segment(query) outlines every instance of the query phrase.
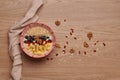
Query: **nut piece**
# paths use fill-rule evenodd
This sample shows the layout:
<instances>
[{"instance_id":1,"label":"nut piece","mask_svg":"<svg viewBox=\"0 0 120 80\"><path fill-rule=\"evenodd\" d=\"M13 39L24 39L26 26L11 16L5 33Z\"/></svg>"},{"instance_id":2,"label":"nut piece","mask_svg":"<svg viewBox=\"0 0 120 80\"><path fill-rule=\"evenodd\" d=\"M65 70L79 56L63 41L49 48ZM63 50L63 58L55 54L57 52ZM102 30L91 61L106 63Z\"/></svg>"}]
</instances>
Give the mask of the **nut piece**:
<instances>
[{"instance_id":1,"label":"nut piece","mask_svg":"<svg viewBox=\"0 0 120 80\"><path fill-rule=\"evenodd\" d=\"M55 25L58 26L62 23L61 22L57 20L56 22L55 20Z\"/></svg>"},{"instance_id":2,"label":"nut piece","mask_svg":"<svg viewBox=\"0 0 120 80\"><path fill-rule=\"evenodd\" d=\"M76 51L73 49L74 48L70 49L70 51L68 52L73 53Z\"/></svg>"},{"instance_id":3,"label":"nut piece","mask_svg":"<svg viewBox=\"0 0 120 80\"><path fill-rule=\"evenodd\" d=\"M84 47L88 48L89 46L87 42L84 42Z\"/></svg>"},{"instance_id":4,"label":"nut piece","mask_svg":"<svg viewBox=\"0 0 120 80\"><path fill-rule=\"evenodd\" d=\"M93 34L94 33L90 32L86 34L88 35L87 36L90 41L93 36Z\"/></svg>"},{"instance_id":5,"label":"nut piece","mask_svg":"<svg viewBox=\"0 0 120 80\"><path fill-rule=\"evenodd\" d=\"M60 44L56 43L55 46L57 48L61 48Z\"/></svg>"}]
</instances>

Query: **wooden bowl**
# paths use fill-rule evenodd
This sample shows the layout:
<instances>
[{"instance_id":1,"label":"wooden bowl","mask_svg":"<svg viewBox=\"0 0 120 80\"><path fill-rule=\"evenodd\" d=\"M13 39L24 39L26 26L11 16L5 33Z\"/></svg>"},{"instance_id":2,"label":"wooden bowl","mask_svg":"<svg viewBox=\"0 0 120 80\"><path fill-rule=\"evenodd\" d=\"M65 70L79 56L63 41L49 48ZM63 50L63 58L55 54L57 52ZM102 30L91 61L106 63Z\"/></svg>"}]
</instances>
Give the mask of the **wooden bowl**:
<instances>
[{"instance_id":1,"label":"wooden bowl","mask_svg":"<svg viewBox=\"0 0 120 80\"><path fill-rule=\"evenodd\" d=\"M54 48L54 47L56 40L54 33L50 27L44 24L40 23L31 23L27 25L26 25L22 32L20 36L20 45L24 53L29 56L33 58L41 58L46 56L50 54ZM32 36L30 32L30 29L32 33L32 30L31 29L35 28L33 29L37 28L41 28L39 29L42 30L42 28L44 33L43 34L45 33L46 34L44 31L49 32L50 37L52 37L51 40L51 44L50 42L51 46L50 49L42 53L38 50L41 54L37 55L39 54L35 54L38 52L34 53L33 52L35 51L30 51L30 49L32 50L31 46L29 50L28 46L29 47L31 44L32 46L32 42L30 43L29 41L29 44L24 41L26 41L25 37L26 39L26 36L30 36L31 35ZM34 42L33 47L34 49L34 46L38 46L36 45L41 46L41 44L44 49L44 47L43 43L42 43L38 45L36 42L36 41L32 41ZM34 34L38 34L40 33L36 31L33 31L33 36ZM39 32L41 33L43 32L41 31ZM34 40L34 38L32 39Z\"/></svg>"}]
</instances>

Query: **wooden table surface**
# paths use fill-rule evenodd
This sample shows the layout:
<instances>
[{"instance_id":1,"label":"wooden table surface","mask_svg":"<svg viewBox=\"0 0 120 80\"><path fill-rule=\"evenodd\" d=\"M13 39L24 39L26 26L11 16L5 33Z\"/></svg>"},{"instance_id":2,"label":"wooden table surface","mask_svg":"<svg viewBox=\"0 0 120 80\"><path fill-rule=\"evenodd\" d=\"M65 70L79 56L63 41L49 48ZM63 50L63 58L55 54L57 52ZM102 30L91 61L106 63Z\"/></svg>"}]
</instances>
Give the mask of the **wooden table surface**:
<instances>
[{"instance_id":1,"label":"wooden table surface","mask_svg":"<svg viewBox=\"0 0 120 80\"><path fill-rule=\"evenodd\" d=\"M39 21L48 25L54 30L57 39L57 43L59 43L61 47L62 48L55 48L53 52L48 57L49 59L53 58L53 60L46 60L46 58L36 61L37 60L32 60L27 57L24 55L22 55L23 65L23 70L22 74L23 76L23 80L120 80L120 0L47 0L46 2L45 0L45 4L38 12L38 14L40 19ZM32 0L0 0L0 80L9 80L10 76L10 72L12 65L11 59L9 58L8 49L8 36L7 34L10 27L15 23L21 20L29 8L31 4ZM65 55L62 53L63 47L64 46L66 41L70 42L67 46ZM85 36L88 32L92 32L93 36L92 40L87 40L89 39ZM83 42L85 41L89 44L89 48L87 48L83 47ZM61 25L57 26L53 23L57 20L61 21ZM71 28L73 28L74 32L72 36L69 35L69 33ZM70 54L69 49L71 49L72 47L75 51L75 53ZM100 41L95 46L94 43L98 40ZM69 38L64 38L67 34ZM72 39L77 36L77 40ZM78 51L81 51L81 54L78 54ZM87 51L86 55L85 56L84 51ZM103 46L103 43L107 44L105 45L107 46ZM64 22L64 19L66 19L66 22ZM93 50L97 50L94 53ZM54 55L58 54L58 56Z\"/></svg>"}]
</instances>

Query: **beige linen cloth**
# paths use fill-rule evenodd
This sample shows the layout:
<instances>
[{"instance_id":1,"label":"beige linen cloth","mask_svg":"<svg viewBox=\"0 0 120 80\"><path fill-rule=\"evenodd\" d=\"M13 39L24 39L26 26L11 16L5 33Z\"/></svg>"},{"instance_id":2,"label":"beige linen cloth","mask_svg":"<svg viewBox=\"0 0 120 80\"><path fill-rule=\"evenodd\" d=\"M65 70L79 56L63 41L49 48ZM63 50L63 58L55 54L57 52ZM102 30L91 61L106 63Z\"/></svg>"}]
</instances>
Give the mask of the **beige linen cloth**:
<instances>
[{"instance_id":1,"label":"beige linen cloth","mask_svg":"<svg viewBox=\"0 0 120 80\"><path fill-rule=\"evenodd\" d=\"M19 20L21 21L11 27L8 34L9 34L9 53L11 58L13 62L13 64L11 72L11 77L13 77L9 80L19 80L23 79L21 78L22 74L21 76L22 70L22 65L21 52L22 52L19 45L19 36L23 29L25 25L26 25L32 22L36 22L38 20L38 16L36 14L37 10L43 5L43 0L33 0L33 2L30 9L28 11L22 20Z\"/></svg>"}]
</instances>

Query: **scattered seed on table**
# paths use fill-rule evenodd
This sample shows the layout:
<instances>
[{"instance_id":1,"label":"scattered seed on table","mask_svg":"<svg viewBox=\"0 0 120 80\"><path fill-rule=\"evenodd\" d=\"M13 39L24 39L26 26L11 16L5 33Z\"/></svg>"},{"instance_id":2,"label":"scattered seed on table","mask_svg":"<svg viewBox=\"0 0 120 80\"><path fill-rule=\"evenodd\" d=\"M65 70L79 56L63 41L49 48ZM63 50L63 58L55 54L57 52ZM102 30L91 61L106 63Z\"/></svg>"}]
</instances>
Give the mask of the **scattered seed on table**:
<instances>
[{"instance_id":1,"label":"scattered seed on table","mask_svg":"<svg viewBox=\"0 0 120 80\"><path fill-rule=\"evenodd\" d=\"M74 37L75 40L78 40L76 39L78 38Z\"/></svg>"},{"instance_id":2,"label":"scattered seed on table","mask_svg":"<svg viewBox=\"0 0 120 80\"><path fill-rule=\"evenodd\" d=\"M93 52L96 52L96 50L93 50Z\"/></svg>"},{"instance_id":3,"label":"scattered seed on table","mask_svg":"<svg viewBox=\"0 0 120 80\"><path fill-rule=\"evenodd\" d=\"M79 52L78 50L78 54L81 54L80 50Z\"/></svg>"},{"instance_id":4,"label":"scattered seed on table","mask_svg":"<svg viewBox=\"0 0 120 80\"><path fill-rule=\"evenodd\" d=\"M46 58L46 60L49 60L49 58Z\"/></svg>"},{"instance_id":5,"label":"scattered seed on table","mask_svg":"<svg viewBox=\"0 0 120 80\"><path fill-rule=\"evenodd\" d=\"M94 43L95 46L97 43Z\"/></svg>"},{"instance_id":6,"label":"scattered seed on table","mask_svg":"<svg viewBox=\"0 0 120 80\"><path fill-rule=\"evenodd\" d=\"M85 56L87 53L85 50L84 52Z\"/></svg>"},{"instance_id":7,"label":"scattered seed on table","mask_svg":"<svg viewBox=\"0 0 120 80\"><path fill-rule=\"evenodd\" d=\"M50 60L53 60L53 58L50 58Z\"/></svg>"},{"instance_id":8,"label":"scattered seed on table","mask_svg":"<svg viewBox=\"0 0 120 80\"><path fill-rule=\"evenodd\" d=\"M70 32L70 35L72 35L72 32Z\"/></svg>"},{"instance_id":9,"label":"scattered seed on table","mask_svg":"<svg viewBox=\"0 0 120 80\"><path fill-rule=\"evenodd\" d=\"M84 44L84 47L88 48L89 46L87 42L84 42L83 46Z\"/></svg>"},{"instance_id":10,"label":"scattered seed on table","mask_svg":"<svg viewBox=\"0 0 120 80\"><path fill-rule=\"evenodd\" d=\"M103 46L106 46L105 42L104 44L103 42Z\"/></svg>"},{"instance_id":11,"label":"scattered seed on table","mask_svg":"<svg viewBox=\"0 0 120 80\"><path fill-rule=\"evenodd\" d=\"M70 28L72 29L70 29L72 33L74 33L74 29Z\"/></svg>"},{"instance_id":12,"label":"scattered seed on table","mask_svg":"<svg viewBox=\"0 0 120 80\"><path fill-rule=\"evenodd\" d=\"M66 44L68 44L68 41L66 41Z\"/></svg>"},{"instance_id":13,"label":"scattered seed on table","mask_svg":"<svg viewBox=\"0 0 120 80\"><path fill-rule=\"evenodd\" d=\"M64 50L62 50L63 54L65 54L67 52Z\"/></svg>"},{"instance_id":14,"label":"scattered seed on table","mask_svg":"<svg viewBox=\"0 0 120 80\"><path fill-rule=\"evenodd\" d=\"M100 41L98 40L93 44L95 45Z\"/></svg>"},{"instance_id":15,"label":"scattered seed on table","mask_svg":"<svg viewBox=\"0 0 120 80\"><path fill-rule=\"evenodd\" d=\"M67 34L65 37L68 38Z\"/></svg>"},{"instance_id":16,"label":"scattered seed on table","mask_svg":"<svg viewBox=\"0 0 120 80\"><path fill-rule=\"evenodd\" d=\"M58 56L58 54L55 55Z\"/></svg>"},{"instance_id":17,"label":"scattered seed on table","mask_svg":"<svg viewBox=\"0 0 120 80\"><path fill-rule=\"evenodd\" d=\"M64 48L66 48L66 45L64 45Z\"/></svg>"},{"instance_id":18,"label":"scattered seed on table","mask_svg":"<svg viewBox=\"0 0 120 80\"><path fill-rule=\"evenodd\" d=\"M66 22L66 19L64 19L64 22Z\"/></svg>"}]
</instances>

